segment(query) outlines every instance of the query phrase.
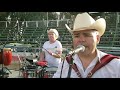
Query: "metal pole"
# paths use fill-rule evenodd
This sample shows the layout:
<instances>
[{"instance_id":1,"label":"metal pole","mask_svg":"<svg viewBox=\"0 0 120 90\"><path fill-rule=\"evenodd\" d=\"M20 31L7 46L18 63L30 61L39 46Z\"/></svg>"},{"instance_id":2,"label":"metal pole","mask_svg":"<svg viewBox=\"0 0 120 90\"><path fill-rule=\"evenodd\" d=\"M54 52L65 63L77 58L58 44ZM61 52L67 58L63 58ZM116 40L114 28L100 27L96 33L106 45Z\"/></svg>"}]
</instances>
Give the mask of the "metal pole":
<instances>
[{"instance_id":1,"label":"metal pole","mask_svg":"<svg viewBox=\"0 0 120 90\"><path fill-rule=\"evenodd\" d=\"M113 39L112 47L114 47L115 40L118 27L118 22L119 16L119 12L116 12L116 22L115 31Z\"/></svg>"},{"instance_id":2,"label":"metal pole","mask_svg":"<svg viewBox=\"0 0 120 90\"><path fill-rule=\"evenodd\" d=\"M47 28L48 26L48 11L47 13Z\"/></svg>"}]
</instances>

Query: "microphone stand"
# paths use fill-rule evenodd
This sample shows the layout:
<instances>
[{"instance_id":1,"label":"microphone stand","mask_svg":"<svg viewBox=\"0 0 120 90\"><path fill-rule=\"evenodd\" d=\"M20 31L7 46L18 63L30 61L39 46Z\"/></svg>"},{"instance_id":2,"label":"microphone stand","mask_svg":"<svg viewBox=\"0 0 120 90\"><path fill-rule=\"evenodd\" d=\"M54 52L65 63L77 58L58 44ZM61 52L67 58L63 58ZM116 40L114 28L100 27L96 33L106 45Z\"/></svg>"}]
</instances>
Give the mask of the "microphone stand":
<instances>
[{"instance_id":1,"label":"microphone stand","mask_svg":"<svg viewBox=\"0 0 120 90\"><path fill-rule=\"evenodd\" d=\"M64 59L62 65L61 69L60 78L62 78L62 73L64 62L65 61Z\"/></svg>"},{"instance_id":2,"label":"microphone stand","mask_svg":"<svg viewBox=\"0 0 120 90\"><path fill-rule=\"evenodd\" d=\"M2 64L4 64L4 60L3 59L4 59L3 54L3 49L1 49L1 53L2 57L1 59L2 59L2 63L1 74L0 79L2 77L3 79L4 75L4 68L3 70L4 65Z\"/></svg>"},{"instance_id":3,"label":"microphone stand","mask_svg":"<svg viewBox=\"0 0 120 90\"><path fill-rule=\"evenodd\" d=\"M61 69L60 78L62 78L62 72L64 64L66 57L63 61ZM64 56L67 56L67 52L68 53L66 48L66 55Z\"/></svg>"},{"instance_id":4,"label":"microphone stand","mask_svg":"<svg viewBox=\"0 0 120 90\"><path fill-rule=\"evenodd\" d=\"M67 57L66 55L66 59L69 63L69 68L67 78L70 78L72 69L73 61L72 55L68 55Z\"/></svg>"}]
</instances>

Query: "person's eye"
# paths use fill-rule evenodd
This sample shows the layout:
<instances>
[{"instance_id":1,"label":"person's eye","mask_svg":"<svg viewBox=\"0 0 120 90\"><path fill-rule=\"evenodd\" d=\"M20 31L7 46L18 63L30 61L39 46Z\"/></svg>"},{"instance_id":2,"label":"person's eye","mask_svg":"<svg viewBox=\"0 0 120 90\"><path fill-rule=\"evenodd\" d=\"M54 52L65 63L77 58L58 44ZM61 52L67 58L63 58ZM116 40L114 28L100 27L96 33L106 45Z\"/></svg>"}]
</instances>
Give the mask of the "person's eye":
<instances>
[{"instance_id":1,"label":"person's eye","mask_svg":"<svg viewBox=\"0 0 120 90\"><path fill-rule=\"evenodd\" d=\"M74 35L74 38L79 38L79 35Z\"/></svg>"},{"instance_id":2,"label":"person's eye","mask_svg":"<svg viewBox=\"0 0 120 90\"><path fill-rule=\"evenodd\" d=\"M84 33L83 35L86 37L92 37L93 35L89 33Z\"/></svg>"}]
</instances>

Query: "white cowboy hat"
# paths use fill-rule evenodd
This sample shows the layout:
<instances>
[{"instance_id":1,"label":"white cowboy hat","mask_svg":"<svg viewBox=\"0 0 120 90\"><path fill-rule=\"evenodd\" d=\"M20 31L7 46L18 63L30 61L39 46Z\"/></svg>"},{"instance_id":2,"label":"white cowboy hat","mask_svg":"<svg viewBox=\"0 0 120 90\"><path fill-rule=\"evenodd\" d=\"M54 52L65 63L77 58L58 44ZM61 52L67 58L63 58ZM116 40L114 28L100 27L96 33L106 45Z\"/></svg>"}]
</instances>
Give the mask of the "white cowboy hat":
<instances>
[{"instance_id":1,"label":"white cowboy hat","mask_svg":"<svg viewBox=\"0 0 120 90\"><path fill-rule=\"evenodd\" d=\"M95 21L88 13L81 13L83 14L78 14L75 19L73 27L73 30L70 29L66 23L65 25L66 27L71 34L75 31L78 31L90 29L94 29L98 31L101 37L104 33L106 28L106 22L104 18L100 18Z\"/></svg>"},{"instance_id":2,"label":"white cowboy hat","mask_svg":"<svg viewBox=\"0 0 120 90\"><path fill-rule=\"evenodd\" d=\"M57 39L59 36L59 34L57 30L55 29L50 29L46 31L48 32L46 33L53 32L56 36Z\"/></svg>"}]
</instances>

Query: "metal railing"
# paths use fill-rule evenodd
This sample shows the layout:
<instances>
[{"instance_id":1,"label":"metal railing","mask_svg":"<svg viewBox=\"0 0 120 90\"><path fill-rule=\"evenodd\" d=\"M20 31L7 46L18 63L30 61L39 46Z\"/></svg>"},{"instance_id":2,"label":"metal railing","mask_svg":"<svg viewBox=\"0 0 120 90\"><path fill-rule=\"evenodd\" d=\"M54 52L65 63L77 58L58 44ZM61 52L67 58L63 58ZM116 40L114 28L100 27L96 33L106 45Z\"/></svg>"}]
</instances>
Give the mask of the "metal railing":
<instances>
[{"instance_id":1,"label":"metal railing","mask_svg":"<svg viewBox=\"0 0 120 90\"><path fill-rule=\"evenodd\" d=\"M70 19L65 19L67 20L48 20L34 21L10 21L12 22L4 21L0 21L0 28L3 28L1 29L6 28L13 28L17 27L22 28L20 27L25 28L25 27L28 28L40 28L44 27L42 28L47 27L62 27L66 24L71 23Z\"/></svg>"}]
</instances>

